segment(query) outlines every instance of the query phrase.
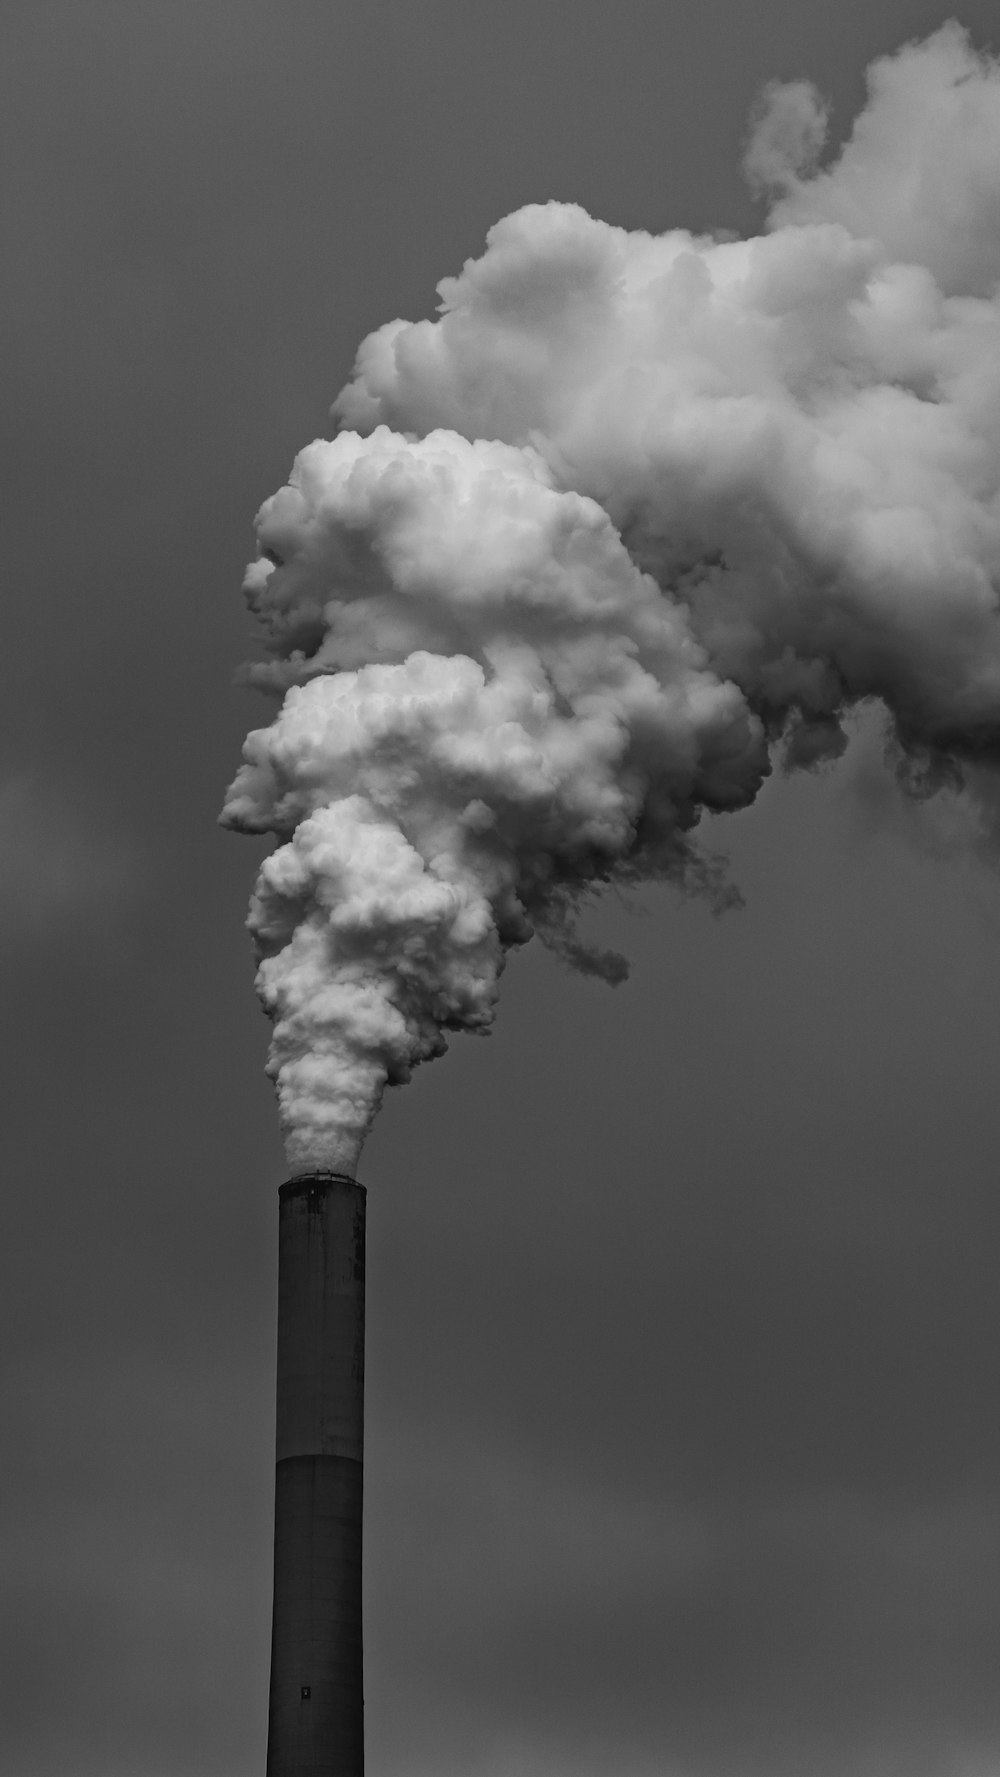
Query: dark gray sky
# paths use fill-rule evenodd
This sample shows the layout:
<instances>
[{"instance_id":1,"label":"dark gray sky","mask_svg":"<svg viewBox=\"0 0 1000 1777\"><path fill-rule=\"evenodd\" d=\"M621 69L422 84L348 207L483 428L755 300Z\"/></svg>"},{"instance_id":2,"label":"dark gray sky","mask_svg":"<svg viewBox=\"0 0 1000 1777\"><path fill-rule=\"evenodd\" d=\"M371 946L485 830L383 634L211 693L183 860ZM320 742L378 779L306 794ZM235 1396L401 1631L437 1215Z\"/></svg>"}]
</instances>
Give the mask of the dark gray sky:
<instances>
[{"instance_id":1,"label":"dark gray sky","mask_svg":"<svg viewBox=\"0 0 1000 1777\"><path fill-rule=\"evenodd\" d=\"M317 433L363 334L386 319L432 312L435 282L480 250L489 224L524 201L564 197L622 225L756 228L738 168L747 110L764 79L808 75L832 98L841 132L863 99L864 64L947 16L914 0L876 0L862 11L772 0L740 7L714 0L338 0L7 3L1 18L7 651L0 780L6 1187L1 1199L0 1769L14 1777L246 1777L262 1768L268 1657L276 1194L283 1170L242 917L259 849L213 825L243 734L267 709L231 682L249 639L239 588L255 509ZM650 890L636 918L612 902L591 923L633 958L633 977L617 993L569 975L535 945L513 961L491 1041L466 1040L389 1101L365 1153L370 1240L367 1543L367 1737L372 1777L990 1777L1000 1766L1000 1314L996 1292L1000 902L993 879L899 810L868 733L835 771L770 784L755 810L714 826L748 903L723 919ZM995 9L969 0L961 19L986 46Z\"/></svg>"}]
</instances>

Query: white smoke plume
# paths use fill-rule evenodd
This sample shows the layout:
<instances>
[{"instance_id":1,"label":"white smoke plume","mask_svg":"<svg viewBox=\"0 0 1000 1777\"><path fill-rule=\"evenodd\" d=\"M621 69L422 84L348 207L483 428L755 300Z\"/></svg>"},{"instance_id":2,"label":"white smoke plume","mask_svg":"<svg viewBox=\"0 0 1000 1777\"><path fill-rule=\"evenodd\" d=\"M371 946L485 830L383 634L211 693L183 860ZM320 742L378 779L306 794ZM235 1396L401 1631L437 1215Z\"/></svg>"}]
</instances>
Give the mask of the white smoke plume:
<instances>
[{"instance_id":1,"label":"white smoke plume","mask_svg":"<svg viewBox=\"0 0 1000 1777\"><path fill-rule=\"evenodd\" d=\"M776 749L788 767L837 756L846 712L864 700L881 700L913 787L960 782L964 762L990 760L1000 742L1000 70L952 24L869 70L869 101L837 159L817 171L827 121L820 99L804 81L765 92L747 149L747 176L776 195L762 236L747 241L624 231L563 203L528 206L492 228L484 254L441 283L437 320L391 323L369 336L333 409L337 435L308 445L257 519L259 549L244 586L271 659L250 674L285 700L272 725L251 733L222 817L232 828L277 835L250 906L261 999L275 1022L271 1060L292 1167L353 1167L384 1087L445 1048L447 1031L489 1028L506 951L537 933L572 962L617 980L623 960L587 951L573 930L580 897L610 881L667 876L725 899L729 892L692 837L703 810L737 809L753 800Z\"/></svg>"}]
</instances>

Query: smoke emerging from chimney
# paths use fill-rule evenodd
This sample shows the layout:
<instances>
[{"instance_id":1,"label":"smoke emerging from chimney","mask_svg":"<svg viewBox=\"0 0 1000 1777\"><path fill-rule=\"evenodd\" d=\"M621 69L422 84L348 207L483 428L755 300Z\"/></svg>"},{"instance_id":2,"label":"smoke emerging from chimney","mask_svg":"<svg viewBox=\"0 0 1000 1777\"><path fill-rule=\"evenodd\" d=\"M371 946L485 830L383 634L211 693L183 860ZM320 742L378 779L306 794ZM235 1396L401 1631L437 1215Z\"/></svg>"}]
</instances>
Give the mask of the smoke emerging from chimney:
<instances>
[{"instance_id":1,"label":"smoke emerging from chimney","mask_svg":"<svg viewBox=\"0 0 1000 1777\"><path fill-rule=\"evenodd\" d=\"M587 949L574 929L581 899L604 883L665 877L725 901L733 894L695 840L700 815L750 804L776 756L790 768L834 757L845 747L844 715L863 699L884 705L911 786L951 782L1000 747L1000 69L951 25L870 68L868 101L838 159L819 167L827 119L818 95L803 81L764 92L746 152L747 177L774 199L762 237L751 240L623 231L564 203L529 206L497 223L481 256L441 283L439 319L387 324L366 339L333 411L337 435L308 445L257 518L258 554L244 585L270 657L249 675L284 700L272 724L252 732L221 819L232 828L277 836L250 903L261 1000L275 1023L270 1061L292 1166L352 1169L384 1088L445 1049L448 1031L489 1029L506 952L536 934L573 964L616 981L623 959Z\"/></svg>"}]
</instances>

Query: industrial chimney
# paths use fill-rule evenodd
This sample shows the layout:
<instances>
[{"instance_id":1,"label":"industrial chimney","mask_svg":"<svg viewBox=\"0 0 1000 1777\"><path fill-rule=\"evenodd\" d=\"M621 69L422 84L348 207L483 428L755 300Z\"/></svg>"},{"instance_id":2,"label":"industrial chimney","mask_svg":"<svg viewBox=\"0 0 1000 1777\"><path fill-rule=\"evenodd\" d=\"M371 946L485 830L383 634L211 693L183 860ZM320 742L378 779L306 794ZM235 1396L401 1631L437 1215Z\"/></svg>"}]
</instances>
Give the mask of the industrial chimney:
<instances>
[{"instance_id":1,"label":"industrial chimney","mask_svg":"<svg viewBox=\"0 0 1000 1777\"><path fill-rule=\"evenodd\" d=\"M362 1525L365 1268L365 1190L354 1179L332 1172L312 1172L292 1179L279 1189L279 1255L274 1582L267 1777L363 1777Z\"/></svg>"}]
</instances>

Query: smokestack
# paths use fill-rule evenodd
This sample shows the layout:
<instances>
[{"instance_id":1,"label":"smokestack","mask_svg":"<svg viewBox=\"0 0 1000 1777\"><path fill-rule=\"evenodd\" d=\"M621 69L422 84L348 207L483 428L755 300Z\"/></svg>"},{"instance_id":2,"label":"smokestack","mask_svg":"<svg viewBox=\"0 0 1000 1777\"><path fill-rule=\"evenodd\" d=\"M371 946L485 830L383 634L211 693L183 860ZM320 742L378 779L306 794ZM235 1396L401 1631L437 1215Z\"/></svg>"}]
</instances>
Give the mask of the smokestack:
<instances>
[{"instance_id":1,"label":"smokestack","mask_svg":"<svg viewBox=\"0 0 1000 1777\"><path fill-rule=\"evenodd\" d=\"M274 1589L267 1766L267 1777L363 1777L362 1538L365 1269L365 1189L347 1175L316 1171L292 1178L279 1189L279 1260Z\"/></svg>"}]
</instances>

